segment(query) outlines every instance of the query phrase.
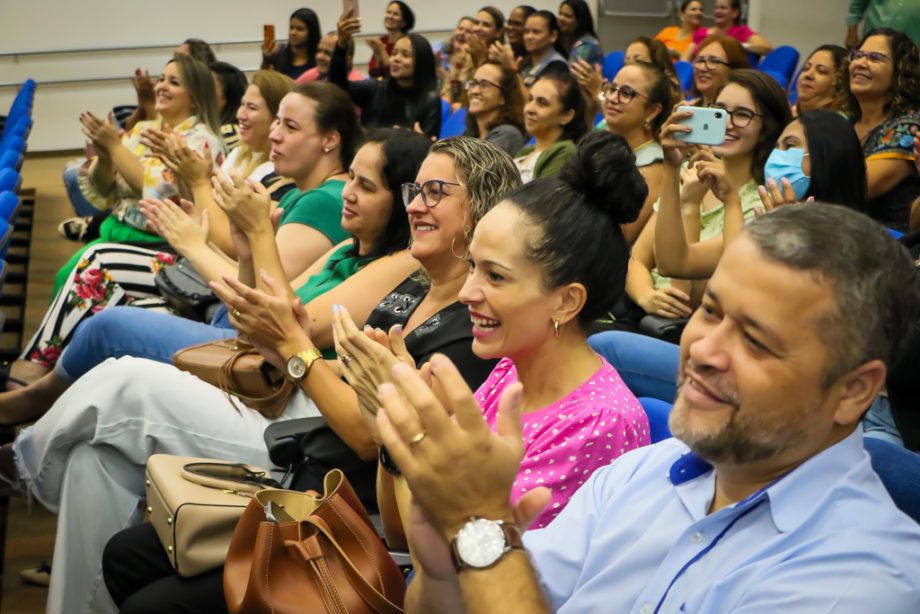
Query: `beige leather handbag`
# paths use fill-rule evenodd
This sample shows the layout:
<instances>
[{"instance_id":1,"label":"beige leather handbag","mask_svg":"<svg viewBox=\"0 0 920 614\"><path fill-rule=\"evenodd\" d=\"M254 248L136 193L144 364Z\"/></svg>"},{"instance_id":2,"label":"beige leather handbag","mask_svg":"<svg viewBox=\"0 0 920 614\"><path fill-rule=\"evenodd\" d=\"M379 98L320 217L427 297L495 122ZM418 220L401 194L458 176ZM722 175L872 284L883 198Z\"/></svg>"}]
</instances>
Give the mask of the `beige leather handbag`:
<instances>
[{"instance_id":1,"label":"beige leather handbag","mask_svg":"<svg viewBox=\"0 0 920 614\"><path fill-rule=\"evenodd\" d=\"M157 454L148 458L146 474L147 515L167 553L169 559L180 576L189 577L217 568L224 563L231 537L238 521L254 493L269 487L280 487L265 470L253 466L209 459Z\"/></svg>"}]
</instances>

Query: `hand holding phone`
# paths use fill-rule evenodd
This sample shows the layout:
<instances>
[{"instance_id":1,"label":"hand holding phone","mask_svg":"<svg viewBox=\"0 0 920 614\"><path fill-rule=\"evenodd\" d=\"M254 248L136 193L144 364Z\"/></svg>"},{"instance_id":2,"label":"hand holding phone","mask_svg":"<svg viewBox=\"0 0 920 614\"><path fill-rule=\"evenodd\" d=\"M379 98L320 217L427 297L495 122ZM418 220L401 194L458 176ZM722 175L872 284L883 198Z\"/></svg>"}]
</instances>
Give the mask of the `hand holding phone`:
<instances>
[{"instance_id":1,"label":"hand holding phone","mask_svg":"<svg viewBox=\"0 0 920 614\"><path fill-rule=\"evenodd\" d=\"M272 56L277 50L277 45L275 37L275 26L272 24L265 24L263 27L263 39L262 50L263 56L268 57Z\"/></svg>"},{"instance_id":2,"label":"hand holding phone","mask_svg":"<svg viewBox=\"0 0 920 614\"><path fill-rule=\"evenodd\" d=\"M680 119L678 123L691 128L690 132L673 132L673 138L689 143L704 145L721 145L725 140L727 112L722 109L703 107L679 106L676 112L691 112L691 116Z\"/></svg>"}]
</instances>

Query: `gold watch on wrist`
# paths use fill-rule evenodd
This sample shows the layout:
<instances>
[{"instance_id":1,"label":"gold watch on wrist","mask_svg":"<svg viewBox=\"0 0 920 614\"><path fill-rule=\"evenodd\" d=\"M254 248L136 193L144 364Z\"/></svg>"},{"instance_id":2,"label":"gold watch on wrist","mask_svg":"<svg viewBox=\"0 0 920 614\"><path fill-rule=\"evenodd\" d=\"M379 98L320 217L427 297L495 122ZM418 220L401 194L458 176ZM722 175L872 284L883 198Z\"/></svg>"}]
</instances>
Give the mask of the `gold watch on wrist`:
<instances>
[{"instance_id":1,"label":"gold watch on wrist","mask_svg":"<svg viewBox=\"0 0 920 614\"><path fill-rule=\"evenodd\" d=\"M289 378L296 382L304 378L309 372L314 363L323 357L321 351L315 347L308 350L302 351L290 357L287 362L287 374Z\"/></svg>"}]
</instances>

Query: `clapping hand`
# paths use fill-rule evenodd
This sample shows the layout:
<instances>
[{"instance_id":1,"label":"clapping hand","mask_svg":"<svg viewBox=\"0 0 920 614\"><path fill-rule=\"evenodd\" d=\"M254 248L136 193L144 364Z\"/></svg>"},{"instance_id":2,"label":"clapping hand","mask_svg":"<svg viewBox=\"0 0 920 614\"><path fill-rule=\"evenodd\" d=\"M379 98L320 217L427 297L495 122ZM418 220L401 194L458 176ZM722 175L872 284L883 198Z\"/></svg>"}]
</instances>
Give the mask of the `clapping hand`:
<instances>
[{"instance_id":1,"label":"clapping hand","mask_svg":"<svg viewBox=\"0 0 920 614\"><path fill-rule=\"evenodd\" d=\"M261 275L266 291L252 288L229 276L224 276L221 282L212 282L208 285L227 307L233 325L269 362L281 370L285 371L287 355L295 353L285 350L285 346L296 347L300 350L313 346L309 336L310 324L309 315L298 298L291 299L287 289L262 270Z\"/></svg>"},{"instance_id":2,"label":"clapping hand","mask_svg":"<svg viewBox=\"0 0 920 614\"><path fill-rule=\"evenodd\" d=\"M270 192L259 182L252 182L242 178L238 173L232 170L229 176L219 172L212 177L212 193L215 201L241 231L248 234L258 230L270 231L272 227L271 214L272 204Z\"/></svg>"},{"instance_id":3,"label":"clapping hand","mask_svg":"<svg viewBox=\"0 0 920 614\"><path fill-rule=\"evenodd\" d=\"M580 59L571 65L570 71L578 82L580 88L586 99L596 106L599 102L603 87L604 80L600 65L593 66L584 60Z\"/></svg>"},{"instance_id":4,"label":"clapping hand","mask_svg":"<svg viewBox=\"0 0 920 614\"><path fill-rule=\"evenodd\" d=\"M150 225L180 253L186 255L194 248L207 245L209 229L209 220L207 211L199 213L192 202L182 198L180 207L171 201L151 198L140 201L141 210Z\"/></svg>"},{"instance_id":5,"label":"clapping hand","mask_svg":"<svg viewBox=\"0 0 920 614\"><path fill-rule=\"evenodd\" d=\"M120 144L121 138L118 129L115 124L114 118L110 113L107 121L100 118L91 112L87 111L80 115L80 119L83 134L92 141L97 150L104 150L108 153Z\"/></svg>"},{"instance_id":6,"label":"clapping hand","mask_svg":"<svg viewBox=\"0 0 920 614\"><path fill-rule=\"evenodd\" d=\"M391 370L393 383L382 384L377 391L382 408L377 417L381 439L401 471L425 517L443 538L449 538L473 516L495 519L514 520L509 498L524 452L521 426L522 386L518 383L509 386L503 393L500 400L496 433L492 432L470 390L457 369L444 355L436 354L429 363L430 385L411 366L398 363Z\"/></svg>"},{"instance_id":7,"label":"clapping hand","mask_svg":"<svg viewBox=\"0 0 920 614\"><path fill-rule=\"evenodd\" d=\"M150 149L151 153L158 158L181 179L191 185L206 183L210 178L213 168L213 163L210 156L202 156L189 147L183 138L171 132L153 129L148 129L141 134L141 142ZM204 143L205 150L209 153L209 145Z\"/></svg>"}]
</instances>

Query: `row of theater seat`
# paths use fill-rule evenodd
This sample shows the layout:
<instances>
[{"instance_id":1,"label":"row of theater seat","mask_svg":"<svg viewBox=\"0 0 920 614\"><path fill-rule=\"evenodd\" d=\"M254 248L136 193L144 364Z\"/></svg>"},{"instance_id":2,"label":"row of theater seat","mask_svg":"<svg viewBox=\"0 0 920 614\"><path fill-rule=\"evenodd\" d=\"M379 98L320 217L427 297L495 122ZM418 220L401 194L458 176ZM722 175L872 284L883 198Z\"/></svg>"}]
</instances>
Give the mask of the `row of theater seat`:
<instances>
[{"instance_id":1,"label":"row of theater seat","mask_svg":"<svg viewBox=\"0 0 920 614\"><path fill-rule=\"evenodd\" d=\"M789 95L791 104L796 101L796 83L797 75L795 71L800 58L798 50L790 46L780 46L761 58L750 53L751 66L773 77ZM449 103L445 100L442 107L442 122L440 136L443 138L460 135L465 131L466 107L453 112ZM607 54L603 63L602 72L605 79L611 81L624 64L624 51L618 50ZM684 95L689 96L693 83L693 68L691 62L677 61L674 65ZM598 114L597 123L602 119L602 115Z\"/></svg>"}]
</instances>

